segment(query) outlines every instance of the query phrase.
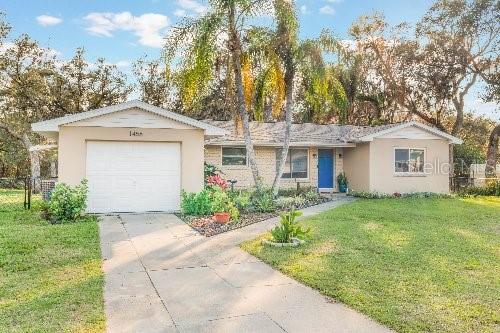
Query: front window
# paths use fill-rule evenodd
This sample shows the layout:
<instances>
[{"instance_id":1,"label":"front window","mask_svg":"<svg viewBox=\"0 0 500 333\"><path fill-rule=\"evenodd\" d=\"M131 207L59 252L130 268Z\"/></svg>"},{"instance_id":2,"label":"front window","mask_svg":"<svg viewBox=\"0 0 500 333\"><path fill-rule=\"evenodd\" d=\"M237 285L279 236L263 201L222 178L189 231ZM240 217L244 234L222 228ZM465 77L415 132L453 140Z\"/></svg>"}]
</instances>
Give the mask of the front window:
<instances>
[{"instance_id":1,"label":"front window","mask_svg":"<svg viewBox=\"0 0 500 333\"><path fill-rule=\"evenodd\" d=\"M295 178L308 178L308 149L289 149L285 164L284 171L281 178L286 178L290 179ZM280 160L282 150L277 148L276 153L276 168L278 168L279 158Z\"/></svg>"},{"instance_id":2,"label":"front window","mask_svg":"<svg viewBox=\"0 0 500 333\"><path fill-rule=\"evenodd\" d=\"M395 173L424 173L424 157L425 153L424 149L398 148L395 151Z\"/></svg>"},{"instance_id":3,"label":"front window","mask_svg":"<svg viewBox=\"0 0 500 333\"><path fill-rule=\"evenodd\" d=\"M222 165L235 166L243 166L247 164L247 159L246 150L245 148L235 147L223 147L222 150Z\"/></svg>"}]
</instances>

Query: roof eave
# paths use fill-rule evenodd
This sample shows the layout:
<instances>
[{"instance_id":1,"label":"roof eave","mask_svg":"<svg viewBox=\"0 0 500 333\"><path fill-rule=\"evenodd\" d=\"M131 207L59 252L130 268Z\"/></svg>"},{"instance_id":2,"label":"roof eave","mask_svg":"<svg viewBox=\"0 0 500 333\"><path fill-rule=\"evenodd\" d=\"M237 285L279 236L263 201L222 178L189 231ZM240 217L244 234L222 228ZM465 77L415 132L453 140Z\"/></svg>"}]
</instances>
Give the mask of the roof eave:
<instances>
[{"instance_id":1,"label":"roof eave","mask_svg":"<svg viewBox=\"0 0 500 333\"><path fill-rule=\"evenodd\" d=\"M422 129L430 132L438 136L440 136L447 140L453 144L462 144L463 140L442 131L436 128L428 126L419 122L411 121L385 130L368 135L359 138L358 141L363 142L369 142L373 141L373 139L392 132L409 127L414 126L418 127Z\"/></svg>"},{"instance_id":2,"label":"roof eave","mask_svg":"<svg viewBox=\"0 0 500 333\"><path fill-rule=\"evenodd\" d=\"M355 147L357 143L350 143L352 142L344 143L338 143L334 144L330 143L325 143L303 142L292 142L289 147L320 147L324 148L347 147ZM218 142L206 142L205 145L208 146L243 146L245 145L244 141L220 141ZM253 143L253 146L262 147L282 147L283 143L259 142L257 141Z\"/></svg>"},{"instance_id":3,"label":"roof eave","mask_svg":"<svg viewBox=\"0 0 500 333\"><path fill-rule=\"evenodd\" d=\"M58 132L60 126L83 120L92 118L136 107L156 114L165 117L170 118L181 123L205 130L205 134L211 136L222 136L230 133L224 129L172 112L140 101L134 100L119 104L92 110L86 112L74 114L53 119L39 122L31 124L32 130L36 132Z\"/></svg>"}]
</instances>

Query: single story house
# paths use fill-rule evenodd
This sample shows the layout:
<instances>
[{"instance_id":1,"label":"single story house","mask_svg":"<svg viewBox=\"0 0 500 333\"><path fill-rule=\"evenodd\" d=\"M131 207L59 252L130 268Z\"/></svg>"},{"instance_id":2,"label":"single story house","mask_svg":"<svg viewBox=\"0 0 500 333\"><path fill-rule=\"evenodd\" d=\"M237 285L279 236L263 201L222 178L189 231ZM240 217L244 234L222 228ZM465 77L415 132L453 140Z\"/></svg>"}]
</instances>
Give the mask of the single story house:
<instances>
[{"instance_id":1,"label":"single story house","mask_svg":"<svg viewBox=\"0 0 500 333\"><path fill-rule=\"evenodd\" d=\"M89 181L88 212L119 212L174 211L179 210L181 190L192 192L202 190L204 183L203 174L204 162L215 164L224 172L226 178L236 180L238 187L252 186L253 182L242 135L237 134L232 121L200 121L138 101L131 101L120 104L31 124L34 131L58 143L58 180L73 185L85 178ZM291 146L283 175L282 186L312 186L324 191L337 191L336 176L345 171L351 190L391 193L398 192L420 192L424 191L445 193L449 191L447 170L443 166L448 165L450 144L460 144L460 140L441 131L417 122L372 127L306 124L293 124ZM271 184L276 168L276 161L282 145L284 122L266 123L251 122L251 130L257 162L264 183Z\"/></svg>"}]
</instances>

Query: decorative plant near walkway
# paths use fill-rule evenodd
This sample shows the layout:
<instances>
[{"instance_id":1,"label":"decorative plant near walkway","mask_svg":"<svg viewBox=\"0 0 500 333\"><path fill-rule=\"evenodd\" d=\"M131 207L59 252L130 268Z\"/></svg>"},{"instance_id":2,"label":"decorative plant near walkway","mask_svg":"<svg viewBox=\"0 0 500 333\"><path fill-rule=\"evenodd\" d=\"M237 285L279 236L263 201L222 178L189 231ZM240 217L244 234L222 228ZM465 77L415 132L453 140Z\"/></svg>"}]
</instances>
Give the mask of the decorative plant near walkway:
<instances>
[{"instance_id":1,"label":"decorative plant near walkway","mask_svg":"<svg viewBox=\"0 0 500 333\"><path fill-rule=\"evenodd\" d=\"M348 181L345 172L341 172L337 177L337 180L339 188L339 190L341 193L345 193L347 189L348 183Z\"/></svg>"},{"instance_id":2,"label":"decorative plant near walkway","mask_svg":"<svg viewBox=\"0 0 500 333\"><path fill-rule=\"evenodd\" d=\"M233 200L225 189L219 186L208 186L203 190L196 193L190 193L182 192L181 197L182 195L181 207L182 213L186 215L191 215L205 216L214 213L228 213L231 219L237 220L239 216L239 211Z\"/></svg>"},{"instance_id":3,"label":"decorative plant near walkway","mask_svg":"<svg viewBox=\"0 0 500 333\"><path fill-rule=\"evenodd\" d=\"M333 199L319 195L316 188L284 189L280 190L278 197L274 198L270 189L259 191L255 189L246 189L228 190L216 185L211 186L207 185L205 189L196 193L182 193L181 209L182 213L177 215L186 223L205 236L211 236L273 218L279 216L279 212L300 209L328 202Z\"/></svg>"},{"instance_id":4,"label":"decorative plant near walkway","mask_svg":"<svg viewBox=\"0 0 500 333\"><path fill-rule=\"evenodd\" d=\"M212 198L212 211L216 214L224 213L229 214L229 217L233 220L237 220L239 216L239 212L234 203L229 196L226 191L225 191L219 187L214 187ZM227 223L228 221L223 222Z\"/></svg>"},{"instance_id":5,"label":"decorative plant near walkway","mask_svg":"<svg viewBox=\"0 0 500 333\"><path fill-rule=\"evenodd\" d=\"M302 215L302 212L292 209L290 212L281 214L280 224L270 231L275 242L280 243L292 243L295 238L301 240L309 236L310 232L310 227L305 230L296 222L296 218Z\"/></svg>"},{"instance_id":6,"label":"decorative plant near walkway","mask_svg":"<svg viewBox=\"0 0 500 333\"><path fill-rule=\"evenodd\" d=\"M183 214L190 215L207 215L212 213L212 207L210 194L211 191L207 188L197 193L188 193L183 191L181 194L181 209Z\"/></svg>"}]
</instances>

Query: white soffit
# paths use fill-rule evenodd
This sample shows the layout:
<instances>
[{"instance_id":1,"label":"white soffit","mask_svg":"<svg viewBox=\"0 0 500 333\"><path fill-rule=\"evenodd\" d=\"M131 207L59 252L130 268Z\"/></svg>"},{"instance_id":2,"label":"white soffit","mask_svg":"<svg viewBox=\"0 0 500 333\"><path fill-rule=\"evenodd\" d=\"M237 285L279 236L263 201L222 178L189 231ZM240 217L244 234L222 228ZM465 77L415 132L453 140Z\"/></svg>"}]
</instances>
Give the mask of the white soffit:
<instances>
[{"instance_id":1,"label":"white soffit","mask_svg":"<svg viewBox=\"0 0 500 333\"><path fill-rule=\"evenodd\" d=\"M35 123L31 125L33 131L38 132L59 132L59 126L66 125L118 112L136 108L144 110L152 113L178 122L186 125L205 130L205 135L211 135L215 136L228 134L226 130L217 127L197 120L192 118L181 115L140 101L135 100L111 106L71 115Z\"/></svg>"},{"instance_id":2,"label":"white soffit","mask_svg":"<svg viewBox=\"0 0 500 333\"><path fill-rule=\"evenodd\" d=\"M415 121L411 121L391 128L364 136L360 138L360 141L373 141L374 138L387 138L396 139L400 138L409 139L445 139L449 141L454 144L461 144L464 142L462 140L442 131L437 129Z\"/></svg>"}]
</instances>

